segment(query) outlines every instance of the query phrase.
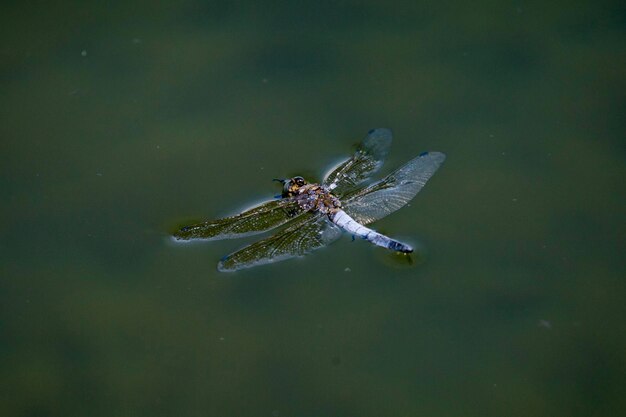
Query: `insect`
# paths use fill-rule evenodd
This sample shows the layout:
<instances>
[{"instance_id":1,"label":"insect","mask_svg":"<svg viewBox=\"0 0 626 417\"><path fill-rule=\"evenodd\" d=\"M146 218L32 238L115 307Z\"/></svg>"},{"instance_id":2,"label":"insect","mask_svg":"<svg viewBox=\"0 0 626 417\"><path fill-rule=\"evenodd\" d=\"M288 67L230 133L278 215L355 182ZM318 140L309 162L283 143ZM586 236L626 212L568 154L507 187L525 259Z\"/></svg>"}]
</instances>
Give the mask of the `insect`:
<instances>
[{"instance_id":1,"label":"insect","mask_svg":"<svg viewBox=\"0 0 626 417\"><path fill-rule=\"evenodd\" d=\"M183 227L173 235L175 241L229 239L253 235L284 226L279 232L245 247L223 258L218 265L218 270L228 272L298 257L329 244L338 239L344 231L391 250L406 253L414 251L411 246L372 230L367 225L386 216L404 206L417 194L445 160L445 154L438 152L424 152L382 179L366 187L359 186L381 168L391 144L392 136L390 129L378 128L369 131L352 156L332 170L320 184L307 182L302 176L285 179L274 179L282 184L282 194L276 199L264 203L234 216L195 224Z\"/></svg>"}]
</instances>

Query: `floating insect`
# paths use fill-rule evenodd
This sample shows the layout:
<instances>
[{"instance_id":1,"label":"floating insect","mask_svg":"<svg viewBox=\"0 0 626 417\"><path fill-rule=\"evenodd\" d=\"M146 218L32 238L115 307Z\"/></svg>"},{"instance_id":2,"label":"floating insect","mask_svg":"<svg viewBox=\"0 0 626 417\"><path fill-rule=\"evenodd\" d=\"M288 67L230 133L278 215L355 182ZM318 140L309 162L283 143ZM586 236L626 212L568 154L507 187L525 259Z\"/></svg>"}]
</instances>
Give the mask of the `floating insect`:
<instances>
[{"instance_id":1,"label":"floating insect","mask_svg":"<svg viewBox=\"0 0 626 417\"><path fill-rule=\"evenodd\" d=\"M280 198L263 203L251 209L231 217L208 221L183 227L173 236L176 241L229 239L253 235L284 226L280 232L243 248L223 258L218 265L218 270L228 272L297 257L327 245L338 239L344 230L353 235L394 251L409 253L414 250L411 246L381 234L367 227L367 225L386 216L404 206L417 194L445 160L445 154L438 152L425 152L379 181L364 187L358 187L381 167L391 145L392 135L389 129L381 128L370 130L352 157L342 163L329 173L321 184L309 183L301 176L278 180L283 186Z\"/></svg>"}]
</instances>

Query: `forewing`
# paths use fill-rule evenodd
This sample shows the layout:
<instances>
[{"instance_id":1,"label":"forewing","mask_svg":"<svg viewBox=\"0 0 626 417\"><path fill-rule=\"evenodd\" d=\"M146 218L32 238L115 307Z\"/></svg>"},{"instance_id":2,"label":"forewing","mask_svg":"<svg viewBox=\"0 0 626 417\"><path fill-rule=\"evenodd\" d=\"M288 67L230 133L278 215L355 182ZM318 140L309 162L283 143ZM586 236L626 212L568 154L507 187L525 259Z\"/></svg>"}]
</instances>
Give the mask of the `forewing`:
<instances>
[{"instance_id":1,"label":"forewing","mask_svg":"<svg viewBox=\"0 0 626 417\"><path fill-rule=\"evenodd\" d=\"M214 240L243 237L260 233L284 224L303 213L299 208L297 202L287 199L280 199L267 202L234 216L215 220L208 221L183 227L173 235L176 240L189 240L193 239Z\"/></svg>"},{"instance_id":2,"label":"forewing","mask_svg":"<svg viewBox=\"0 0 626 417\"><path fill-rule=\"evenodd\" d=\"M392 134L389 129L380 128L370 130L357 149L354 155L349 159L341 164L330 173L324 180L323 184L333 191L334 194L340 197L347 191L351 189L368 178L374 173L380 169L389 150L392 139Z\"/></svg>"},{"instance_id":3,"label":"forewing","mask_svg":"<svg viewBox=\"0 0 626 417\"><path fill-rule=\"evenodd\" d=\"M230 272L255 266L284 260L300 256L333 242L341 236L341 229L329 221L325 215L318 213L309 212L293 221L286 229L277 234L243 248L223 258L218 265L218 270L225 272Z\"/></svg>"},{"instance_id":4,"label":"forewing","mask_svg":"<svg viewBox=\"0 0 626 417\"><path fill-rule=\"evenodd\" d=\"M397 210L406 204L417 194L445 160L445 154L438 152L425 152L383 179L349 196L344 199L344 210L357 221L362 224L368 224L380 219Z\"/></svg>"}]
</instances>

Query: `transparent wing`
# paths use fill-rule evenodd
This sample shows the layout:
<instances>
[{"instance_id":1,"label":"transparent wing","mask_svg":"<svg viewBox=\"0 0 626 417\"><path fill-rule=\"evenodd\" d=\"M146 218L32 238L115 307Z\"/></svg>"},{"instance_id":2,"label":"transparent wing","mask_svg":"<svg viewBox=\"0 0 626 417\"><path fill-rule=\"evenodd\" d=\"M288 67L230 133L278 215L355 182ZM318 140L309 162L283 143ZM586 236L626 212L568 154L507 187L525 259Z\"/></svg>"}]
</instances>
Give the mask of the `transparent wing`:
<instances>
[{"instance_id":1,"label":"transparent wing","mask_svg":"<svg viewBox=\"0 0 626 417\"><path fill-rule=\"evenodd\" d=\"M382 218L404 206L417 194L445 160L445 154L438 152L425 152L383 179L365 188L347 196L344 200L344 210L358 222L365 225Z\"/></svg>"},{"instance_id":2,"label":"transparent wing","mask_svg":"<svg viewBox=\"0 0 626 417\"><path fill-rule=\"evenodd\" d=\"M183 227L173 235L176 240L189 240L193 239L216 240L242 237L257 234L284 224L303 213L295 200L283 199L266 202L260 205L235 216L214 220L204 222Z\"/></svg>"},{"instance_id":3,"label":"transparent wing","mask_svg":"<svg viewBox=\"0 0 626 417\"><path fill-rule=\"evenodd\" d=\"M380 169L389 150L392 139L392 134L389 129L379 128L370 130L357 149L354 155L349 159L341 164L336 168L324 179L323 184L331 189L335 195L340 196L368 178L374 173Z\"/></svg>"},{"instance_id":4,"label":"transparent wing","mask_svg":"<svg viewBox=\"0 0 626 417\"><path fill-rule=\"evenodd\" d=\"M327 219L326 215L306 211L306 214L293 221L284 231L243 248L223 258L218 265L218 271L229 272L269 263L276 262L300 256L333 242L341 236L342 230Z\"/></svg>"}]
</instances>

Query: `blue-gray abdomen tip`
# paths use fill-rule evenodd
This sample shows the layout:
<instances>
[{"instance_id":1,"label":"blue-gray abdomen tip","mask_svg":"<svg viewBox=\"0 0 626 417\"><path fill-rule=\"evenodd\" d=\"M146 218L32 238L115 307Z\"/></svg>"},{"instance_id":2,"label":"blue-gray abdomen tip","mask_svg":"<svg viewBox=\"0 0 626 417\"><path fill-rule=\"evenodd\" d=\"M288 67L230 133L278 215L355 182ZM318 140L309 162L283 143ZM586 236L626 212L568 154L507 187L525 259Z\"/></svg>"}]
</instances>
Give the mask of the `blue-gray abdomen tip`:
<instances>
[{"instance_id":1,"label":"blue-gray abdomen tip","mask_svg":"<svg viewBox=\"0 0 626 417\"><path fill-rule=\"evenodd\" d=\"M389 246L389 249L404 253L409 253L413 252L413 248L407 245L400 243L401 242L392 241Z\"/></svg>"}]
</instances>

